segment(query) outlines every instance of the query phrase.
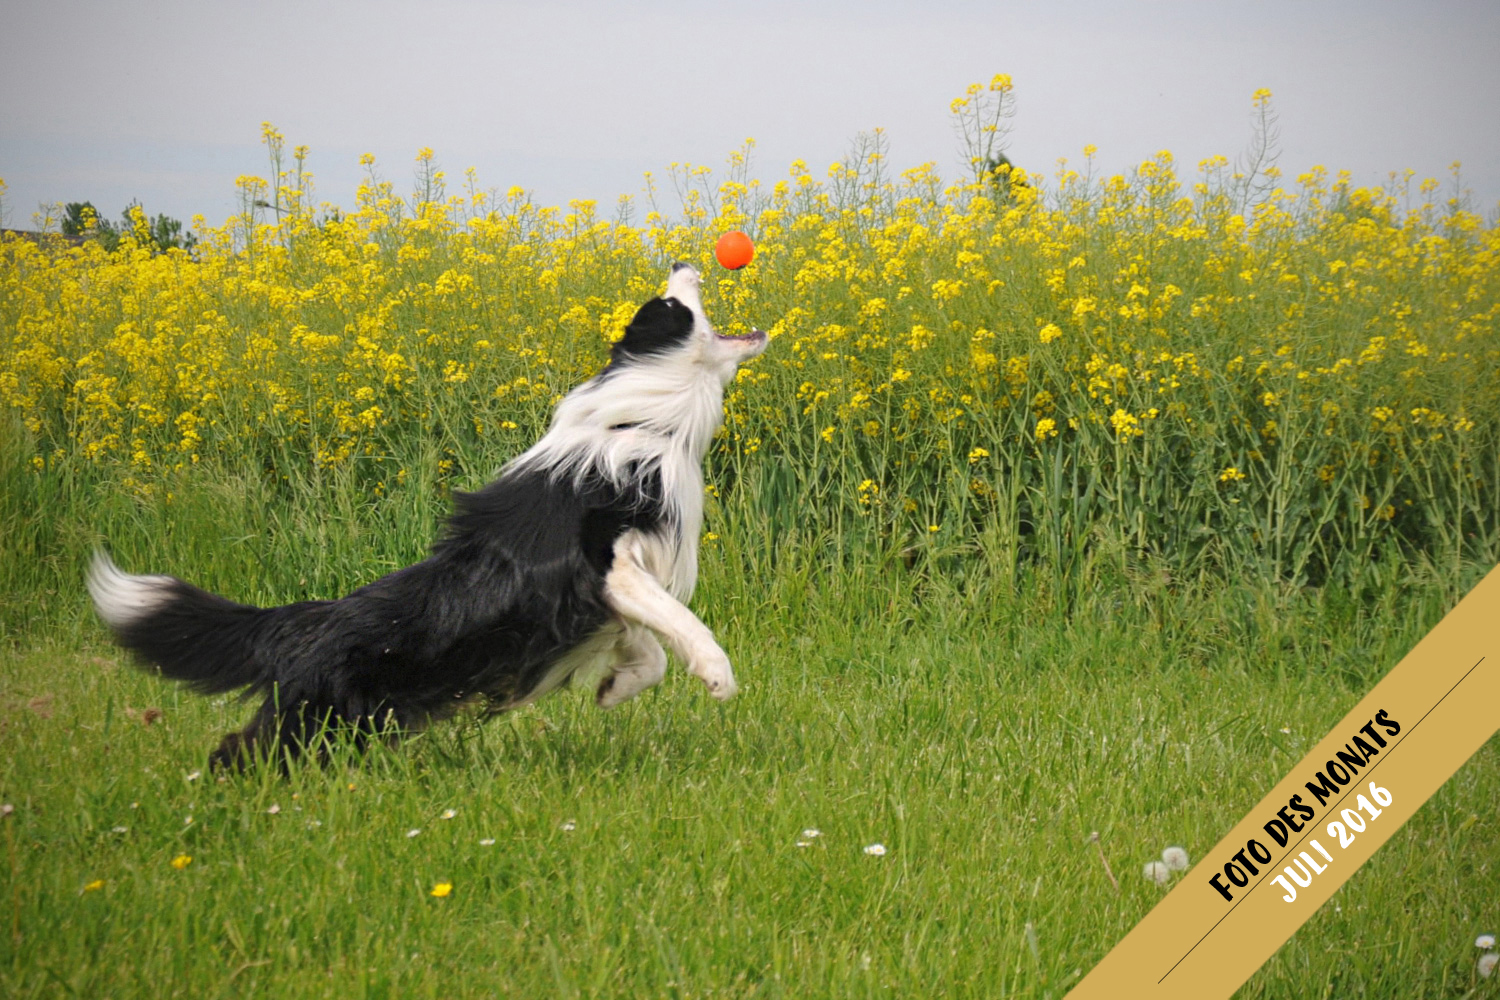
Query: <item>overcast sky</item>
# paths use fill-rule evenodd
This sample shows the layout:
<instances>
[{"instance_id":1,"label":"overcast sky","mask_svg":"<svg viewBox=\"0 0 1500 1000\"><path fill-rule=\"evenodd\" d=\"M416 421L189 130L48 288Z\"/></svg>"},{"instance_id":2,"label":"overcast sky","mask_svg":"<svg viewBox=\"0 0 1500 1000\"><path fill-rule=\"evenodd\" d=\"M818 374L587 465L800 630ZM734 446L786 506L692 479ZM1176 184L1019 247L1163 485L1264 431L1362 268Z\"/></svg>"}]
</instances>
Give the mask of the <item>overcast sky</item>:
<instances>
[{"instance_id":1,"label":"overcast sky","mask_svg":"<svg viewBox=\"0 0 1500 1000\"><path fill-rule=\"evenodd\" d=\"M1122 172L1160 149L1171 149L1188 174L1205 155L1240 153L1250 136L1251 93L1270 87L1281 123L1281 166L1289 177L1313 165L1349 169L1360 183L1377 184L1404 168L1446 180L1449 162L1463 160L1465 182L1488 217L1500 201L1500 4L1494 0L1390 2L1013 2L652 3L555 2L537 5L454 1L109 2L6 0L0 8L0 166L7 226L28 229L39 202L90 200L109 217L137 198L150 212L220 222L234 210L236 176L268 173L259 124L271 120L293 145L309 145L319 199L350 206L365 151L405 190L417 149L428 145L453 179L473 165L484 188L525 187L548 205L590 197L606 208L675 161L719 166L747 136L758 140L753 173L772 181L799 157L821 174L862 130L885 128L896 168L935 161L947 176L960 168L947 105L968 85L1007 71L1015 79L1017 110L1009 154L1021 167L1051 173L1059 156L1079 160L1084 144L1097 145L1100 168Z\"/></svg>"}]
</instances>

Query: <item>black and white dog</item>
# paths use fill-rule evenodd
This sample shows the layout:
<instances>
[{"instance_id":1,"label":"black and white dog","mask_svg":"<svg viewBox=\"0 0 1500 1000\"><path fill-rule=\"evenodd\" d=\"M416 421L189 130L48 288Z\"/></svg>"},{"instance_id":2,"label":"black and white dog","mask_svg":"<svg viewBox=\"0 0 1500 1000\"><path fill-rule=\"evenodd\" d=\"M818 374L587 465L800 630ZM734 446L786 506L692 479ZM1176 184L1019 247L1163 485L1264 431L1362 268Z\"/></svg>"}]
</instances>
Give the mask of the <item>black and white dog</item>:
<instances>
[{"instance_id":1,"label":"black and white dog","mask_svg":"<svg viewBox=\"0 0 1500 1000\"><path fill-rule=\"evenodd\" d=\"M215 766L239 767L252 756L294 757L331 728L352 730L360 741L393 726L408 732L452 713L465 699L482 698L500 709L523 705L567 683L575 674L604 672L596 702L607 709L633 697L662 680L667 662L659 635L719 700L738 690L729 660L708 628L685 606L695 586L703 496L702 462L722 419L723 390L741 363L763 352L768 336L758 330L737 338L716 333L701 307L698 272L680 262L671 268L665 295L641 306L601 372L560 401L546 435L478 492L457 495L447 531L424 561L375 581L336 601L305 601L268 610L234 603L173 578L122 573L104 553L97 553L87 581L95 606L121 643L165 675L207 694L245 688L265 699L245 730L227 735L210 759Z\"/></svg>"}]
</instances>

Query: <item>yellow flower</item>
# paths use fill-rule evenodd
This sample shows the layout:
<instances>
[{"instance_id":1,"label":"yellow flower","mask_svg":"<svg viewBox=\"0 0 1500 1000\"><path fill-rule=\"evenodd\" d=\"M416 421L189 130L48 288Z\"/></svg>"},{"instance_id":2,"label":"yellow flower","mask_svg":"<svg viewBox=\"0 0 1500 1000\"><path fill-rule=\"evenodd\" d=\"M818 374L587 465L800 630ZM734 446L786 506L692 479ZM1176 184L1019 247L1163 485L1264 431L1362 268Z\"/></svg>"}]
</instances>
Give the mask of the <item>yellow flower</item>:
<instances>
[{"instance_id":1,"label":"yellow flower","mask_svg":"<svg viewBox=\"0 0 1500 1000\"><path fill-rule=\"evenodd\" d=\"M1042 343L1049 343L1063 335L1060 328L1054 324L1048 323L1039 331L1038 336Z\"/></svg>"},{"instance_id":2,"label":"yellow flower","mask_svg":"<svg viewBox=\"0 0 1500 1000\"><path fill-rule=\"evenodd\" d=\"M1225 468L1218 476L1219 482L1227 482L1240 481L1246 479L1245 474L1240 471L1237 467L1231 466Z\"/></svg>"},{"instance_id":3,"label":"yellow flower","mask_svg":"<svg viewBox=\"0 0 1500 1000\"><path fill-rule=\"evenodd\" d=\"M1042 418L1037 421L1035 430L1035 434L1038 440L1044 440L1050 437L1054 437L1058 434L1056 422L1053 418Z\"/></svg>"},{"instance_id":4,"label":"yellow flower","mask_svg":"<svg viewBox=\"0 0 1500 1000\"><path fill-rule=\"evenodd\" d=\"M453 887L452 883L448 881L442 881L435 884L429 894L434 897L441 898L447 897L451 894Z\"/></svg>"},{"instance_id":5,"label":"yellow flower","mask_svg":"<svg viewBox=\"0 0 1500 1000\"><path fill-rule=\"evenodd\" d=\"M970 464L974 464L985 458L990 457L990 453L985 449L981 447L975 447L970 452L968 456L968 460Z\"/></svg>"},{"instance_id":6,"label":"yellow flower","mask_svg":"<svg viewBox=\"0 0 1500 1000\"><path fill-rule=\"evenodd\" d=\"M1134 415L1123 409L1116 409L1109 420L1118 440L1127 440L1133 437L1141 436L1145 433L1138 427L1139 419Z\"/></svg>"},{"instance_id":7,"label":"yellow flower","mask_svg":"<svg viewBox=\"0 0 1500 1000\"><path fill-rule=\"evenodd\" d=\"M178 870L182 870L189 866L193 860L191 856L184 854L180 854L170 862L173 867Z\"/></svg>"},{"instance_id":8,"label":"yellow flower","mask_svg":"<svg viewBox=\"0 0 1500 1000\"><path fill-rule=\"evenodd\" d=\"M96 879L86 884L83 888L83 892L90 892L99 890L103 888L105 884L105 881L101 879Z\"/></svg>"}]
</instances>

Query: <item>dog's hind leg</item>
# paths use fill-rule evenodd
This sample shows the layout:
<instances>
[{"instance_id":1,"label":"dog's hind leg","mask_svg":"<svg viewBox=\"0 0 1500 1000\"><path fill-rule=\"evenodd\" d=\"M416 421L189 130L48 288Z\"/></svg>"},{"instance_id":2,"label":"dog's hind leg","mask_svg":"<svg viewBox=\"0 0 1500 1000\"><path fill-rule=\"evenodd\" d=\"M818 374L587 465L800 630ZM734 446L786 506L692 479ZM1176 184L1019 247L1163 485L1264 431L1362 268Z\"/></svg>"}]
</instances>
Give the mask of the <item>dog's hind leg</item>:
<instances>
[{"instance_id":1,"label":"dog's hind leg","mask_svg":"<svg viewBox=\"0 0 1500 1000\"><path fill-rule=\"evenodd\" d=\"M601 682L597 690L596 701L600 708L608 709L633 698L661 681L664 677L667 663L666 653L655 637L644 627L630 626L615 648L615 659L611 664L611 671Z\"/></svg>"},{"instance_id":2,"label":"dog's hind leg","mask_svg":"<svg viewBox=\"0 0 1500 1000\"><path fill-rule=\"evenodd\" d=\"M250 722L243 730L226 734L218 746L209 756L209 767L212 772L240 772L245 770L259 757L266 753L265 737L277 730L277 715L273 702L268 699L258 710Z\"/></svg>"},{"instance_id":3,"label":"dog's hind leg","mask_svg":"<svg viewBox=\"0 0 1500 1000\"><path fill-rule=\"evenodd\" d=\"M711 631L685 606L674 597L643 566L639 555L627 534L616 544L614 562L605 579L605 600L613 610L628 621L644 625L660 635L683 660L689 672L703 681L714 698L725 701L737 692L737 686L728 657L716 642Z\"/></svg>"},{"instance_id":4,"label":"dog's hind leg","mask_svg":"<svg viewBox=\"0 0 1500 1000\"><path fill-rule=\"evenodd\" d=\"M331 708L303 700L294 701L290 706L281 705L276 694L266 699L243 730L227 734L209 758L210 769L216 771L244 771L257 761L272 760L280 771L287 771L292 761L310 751L321 760L325 757L337 718Z\"/></svg>"}]
</instances>

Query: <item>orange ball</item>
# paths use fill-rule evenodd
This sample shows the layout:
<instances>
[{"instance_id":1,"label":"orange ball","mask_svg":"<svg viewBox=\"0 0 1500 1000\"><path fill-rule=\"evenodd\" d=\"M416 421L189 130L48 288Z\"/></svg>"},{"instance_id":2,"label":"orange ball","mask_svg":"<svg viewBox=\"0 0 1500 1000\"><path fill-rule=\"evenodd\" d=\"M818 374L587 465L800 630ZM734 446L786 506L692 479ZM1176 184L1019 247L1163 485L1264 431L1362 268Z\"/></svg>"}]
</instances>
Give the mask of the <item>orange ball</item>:
<instances>
[{"instance_id":1,"label":"orange ball","mask_svg":"<svg viewBox=\"0 0 1500 1000\"><path fill-rule=\"evenodd\" d=\"M746 233L736 230L724 233L718 240L715 247L715 258L725 269L736 270L748 264L754 256L754 245Z\"/></svg>"}]
</instances>

